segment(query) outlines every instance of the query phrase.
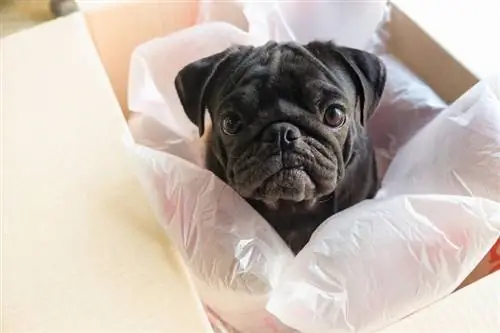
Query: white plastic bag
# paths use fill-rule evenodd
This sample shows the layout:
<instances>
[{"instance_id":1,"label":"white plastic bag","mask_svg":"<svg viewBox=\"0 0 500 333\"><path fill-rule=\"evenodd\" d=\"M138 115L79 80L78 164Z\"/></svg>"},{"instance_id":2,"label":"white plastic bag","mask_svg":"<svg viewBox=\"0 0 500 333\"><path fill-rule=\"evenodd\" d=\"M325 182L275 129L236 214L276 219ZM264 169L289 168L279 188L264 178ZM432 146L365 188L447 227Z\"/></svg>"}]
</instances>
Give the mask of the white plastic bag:
<instances>
[{"instance_id":1,"label":"white plastic bag","mask_svg":"<svg viewBox=\"0 0 500 333\"><path fill-rule=\"evenodd\" d=\"M265 1L243 0L231 0L227 1L209 0L202 1L198 21L200 23L211 21L224 21L232 24L240 29L247 30L254 36L258 36L262 43L270 39L281 42L294 41L301 43L306 43L313 40L332 40L341 45L357 48L366 48L374 32L382 19L387 7L388 0L376 0L364 1L354 0L332 1L294 1L272 0Z\"/></svg>"},{"instance_id":2,"label":"white plastic bag","mask_svg":"<svg viewBox=\"0 0 500 333\"><path fill-rule=\"evenodd\" d=\"M400 149L405 144L421 129L431 121L447 107L446 103L434 93L431 88L424 83L395 58L391 55L383 53L379 55L386 67L387 73L386 85L379 106L368 124L368 131L375 149L377 159L379 176L383 176L392 160Z\"/></svg>"},{"instance_id":3,"label":"white plastic bag","mask_svg":"<svg viewBox=\"0 0 500 333\"><path fill-rule=\"evenodd\" d=\"M316 231L310 242L299 254L284 274L278 287L274 289L268 309L285 323L304 332L370 332L388 325L451 293L479 263L500 237L500 76L480 83L435 118L398 152L383 180L383 185L375 200L366 201L330 218Z\"/></svg>"},{"instance_id":4,"label":"white plastic bag","mask_svg":"<svg viewBox=\"0 0 500 333\"><path fill-rule=\"evenodd\" d=\"M271 298L267 308L285 323L305 333L314 332L371 332L384 327L453 292L491 248L500 235L500 203L479 198L446 196L423 195L419 196L399 196L377 201L368 201L338 214L325 222L317 231L310 242L286 272Z\"/></svg>"},{"instance_id":5,"label":"white plastic bag","mask_svg":"<svg viewBox=\"0 0 500 333\"><path fill-rule=\"evenodd\" d=\"M479 83L440 114L431 122L415 135L413 139L401 149L393 160L385 176L382 189L377 197L388 197L403 194L424 194L428 193L457 195L481 197L491 199L500 202L500 75Z\"/></svg>"},{"instance_id":6,"label":"white plastic bag","mask_svg":"<svg viewBox=\"0 0 500 333\"><path fill-rule=\"evenodd\" d=\"M271 38L281 41L293 40L303 44L313 40L334 40L337 44L355 48L365 48L378 25L381 21L388 1L382 0L363 1L353 0L345 0L343 1L319 1L313 4L305 1L277 1L275 9L276 20L270 20L270 24L274 24L274 28L271 32Z\"/></svg>"}]
</instances>

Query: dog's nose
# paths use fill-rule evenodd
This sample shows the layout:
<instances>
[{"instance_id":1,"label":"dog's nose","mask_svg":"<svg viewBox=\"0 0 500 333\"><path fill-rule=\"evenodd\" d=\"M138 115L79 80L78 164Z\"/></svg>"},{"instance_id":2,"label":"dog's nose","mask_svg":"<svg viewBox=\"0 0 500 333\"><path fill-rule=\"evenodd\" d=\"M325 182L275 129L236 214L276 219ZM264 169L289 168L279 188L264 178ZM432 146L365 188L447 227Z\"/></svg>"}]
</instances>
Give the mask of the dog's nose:
<instances>
[{"instance_id":1,"label":"dog's nose","mask_svg":"<svg viewBox=\"0 0 500 333\"><path fill-rule=\"evenodd\" d=\"M275 141L279 141L279 143L282 147L286 147L290 145L295 141L300 138L301 134L300 129L293 125L288 123L278 123L272 125L267 134L265 139Z\"/></svg>"},{"instance_id":2,"label":"dog's nose","mask_svg":"<svg viewBox=\"0 0 500 333\"><path fill-rule=\"evenodd\" d=\"M296 140L300 137L300 131L297 127L293 126L288 126L282 129L280 137L281 143L285 144L289 144Z\"/></svg>"}]
</instances>

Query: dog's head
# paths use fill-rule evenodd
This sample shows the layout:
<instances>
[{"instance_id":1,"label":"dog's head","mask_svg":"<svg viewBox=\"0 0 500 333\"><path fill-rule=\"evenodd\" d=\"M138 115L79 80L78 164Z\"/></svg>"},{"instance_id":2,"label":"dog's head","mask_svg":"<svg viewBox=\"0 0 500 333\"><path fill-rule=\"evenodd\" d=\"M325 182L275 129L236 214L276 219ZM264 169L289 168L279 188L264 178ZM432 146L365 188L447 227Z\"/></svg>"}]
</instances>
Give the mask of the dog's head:
<instances>
[{"instance_id":1,"label":"dog's head","mask_svg":"<svg viewBox=\"0 0 500 333\"><path fill-rule=\"evenodd\" d=\"M312 42L303 46L292 43L282 44L271 42L261 47L238 46L190 64L181 70L175 81L177 91L185 111L190 120L197 125L202 136L205 129L205 111L209 113L212 123L209 153L215 156L223 171L224 180L245 198L260 200L272 207L277 207L283 202L301 202L311 207L317 200L334 192L344 175L355 150L354 142L378 104L385 84L385 68L377 57L363 51L337 46L330 42Z\"/></svg>"}]
</instances>

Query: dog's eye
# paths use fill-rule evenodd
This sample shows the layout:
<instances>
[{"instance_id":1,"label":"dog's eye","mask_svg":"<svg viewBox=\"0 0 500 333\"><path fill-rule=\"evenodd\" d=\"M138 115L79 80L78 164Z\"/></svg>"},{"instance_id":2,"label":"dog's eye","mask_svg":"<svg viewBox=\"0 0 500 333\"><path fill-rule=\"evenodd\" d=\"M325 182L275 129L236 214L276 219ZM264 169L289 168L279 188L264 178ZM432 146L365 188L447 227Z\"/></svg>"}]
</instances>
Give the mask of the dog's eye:
<instances>
[{"instance_id":1,"label":"dog's eye","mask_svg":"<svg viewBox=\"0 0 500 333\"><path fill-rule=\"evenodd\" d=\"M326 110L324 116L324 122L328 125L332 127L338 127L342 126L345 122L346 120L346 116L344 111L343 108L337 105L330 105Z\"/></svg>"},{"instance_id":2,"label":"dog's eye","mask_svg":"<svg viewBox=\"0 0 500 333\"><path fill-rule=\"evenodd\" d=\"M227 135L234 135L236 134L242 129L243 125L242 119L236 114L229 114L225 116L224 116L221 123L222 131Z\"/></svg>"}]
</instances>

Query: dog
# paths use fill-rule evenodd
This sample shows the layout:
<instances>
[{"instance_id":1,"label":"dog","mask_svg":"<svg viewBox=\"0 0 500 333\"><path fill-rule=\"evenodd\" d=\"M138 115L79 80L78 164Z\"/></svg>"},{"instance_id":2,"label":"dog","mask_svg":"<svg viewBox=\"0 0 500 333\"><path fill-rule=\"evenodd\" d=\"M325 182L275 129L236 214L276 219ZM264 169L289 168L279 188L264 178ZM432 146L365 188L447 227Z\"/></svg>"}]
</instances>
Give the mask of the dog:
<instances>
[{"instance_id":1,"label":"dog","mask_svg":"<svg viewBox=\"0 0 500 333\"><path fill-rule=\"evenodd\" d=\"M332 42L314 41L307 44L269 42L262 46L234 46L222 52L188 64L175 77L175 86L186 115L199 129L200 136L207 136L206 167L233 188L269 222L296 254L303 248L319 225L329 217L365 199L373 198L379 187L374 151L365 128L368 120L377 107L384 89L386 78L385 66L377 56L360 50L338 46ZM213 124L210 133L205 133L205 119L207 111Z\"/></svg>"}]
</instances>

